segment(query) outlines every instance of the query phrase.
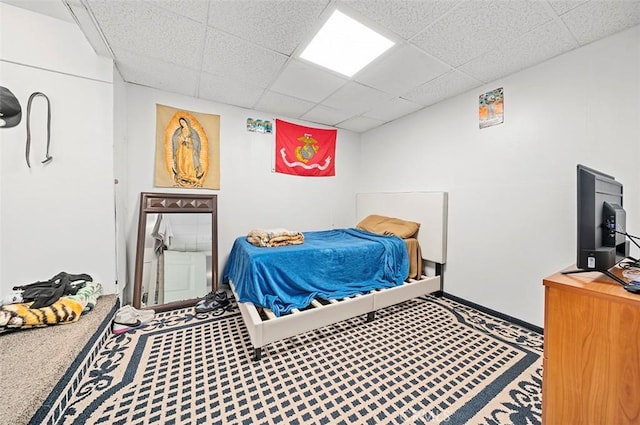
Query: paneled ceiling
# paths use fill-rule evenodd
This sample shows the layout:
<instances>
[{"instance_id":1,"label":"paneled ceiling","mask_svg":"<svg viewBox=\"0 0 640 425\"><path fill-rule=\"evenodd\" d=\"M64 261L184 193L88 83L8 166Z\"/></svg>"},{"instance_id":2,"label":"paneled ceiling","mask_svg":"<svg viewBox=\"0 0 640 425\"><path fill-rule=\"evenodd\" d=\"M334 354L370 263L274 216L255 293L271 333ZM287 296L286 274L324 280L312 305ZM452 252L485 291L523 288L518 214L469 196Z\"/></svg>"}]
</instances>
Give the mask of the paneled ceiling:
<instances>
[{"instance_id":1,"label":"paneled ceiling","mask_svg":"<svg viewBox=\"0 0 640 425\"><path fill-rule=\"evenodd\" d=\"M62 13L76 21L98 54L111 55L123 79L128 82L280 116L361 132L371 129L461 93L501 78L640 23L640 0L547 0L280 0L144 0L3 0L8 3L41 11L54 16L53 9L62 4ZM302 60L297 56L335 8L370 26L396 42L395 46L350 79Z\"/></svg>"}]
</instances>

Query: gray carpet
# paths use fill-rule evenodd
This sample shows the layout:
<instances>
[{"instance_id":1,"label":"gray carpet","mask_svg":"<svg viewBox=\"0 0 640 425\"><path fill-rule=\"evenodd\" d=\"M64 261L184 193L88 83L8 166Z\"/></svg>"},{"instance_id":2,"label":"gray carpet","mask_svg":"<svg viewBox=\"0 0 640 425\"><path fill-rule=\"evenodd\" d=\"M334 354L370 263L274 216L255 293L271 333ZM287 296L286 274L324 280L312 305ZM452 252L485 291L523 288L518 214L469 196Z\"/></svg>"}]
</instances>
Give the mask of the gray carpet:
<instances>
[{"instance_id":1,"label":"gray carpet","mask_svg":"<svg viewBox=\"0 0 640 425\"><path fill-rule=\"evenodd\" d=\"M99 355L63 405L52 410L39 421L46 423L84 424L286 424L501 424L520 425L540 423L541 409L542 335L449 300L426 297L380 310L372 323L359 317L265 347L263 360L254 363L246 329L235 305L222 315L196 314L190 309L159 314L148 326L107 340Z\"/></svg>"},{"instance_id":2,"label":"gray carpet","mask_svg":"<svg viewBox=\"0 0 640 425\"><path fill-rule=\"evenodd\" d=\"M109 320L117 303L117 297L113 295L100 296L94 309L82 316L77 322L0 334L0 365L2 384L0 403L0 424L25 425L46 400L48 396L70 367L74 373L78 371L77 366L72 365L87 343L100 333L100 327L104 320Z\"/></svg>"}]
</instances>

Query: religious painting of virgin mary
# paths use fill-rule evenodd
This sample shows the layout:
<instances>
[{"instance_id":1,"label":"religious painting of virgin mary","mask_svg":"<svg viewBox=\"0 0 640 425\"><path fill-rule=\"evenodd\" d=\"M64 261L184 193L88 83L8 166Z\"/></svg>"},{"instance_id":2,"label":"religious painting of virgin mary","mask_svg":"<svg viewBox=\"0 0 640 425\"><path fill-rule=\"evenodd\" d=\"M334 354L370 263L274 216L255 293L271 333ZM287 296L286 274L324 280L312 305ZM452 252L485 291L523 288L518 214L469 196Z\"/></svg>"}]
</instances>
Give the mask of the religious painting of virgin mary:
<instances>
[{"instance_id":1,"label":"religious painting of virgin mary","mask_svg":"<svg viewBox=\"0 0 640 425\"><path fill-rule=\"evenodd\" d=\"M181 110L162 105L157 105L155 183L156 187L169 187L192 188L219 189L219 116Z\"/></svg>"}]
</instances>

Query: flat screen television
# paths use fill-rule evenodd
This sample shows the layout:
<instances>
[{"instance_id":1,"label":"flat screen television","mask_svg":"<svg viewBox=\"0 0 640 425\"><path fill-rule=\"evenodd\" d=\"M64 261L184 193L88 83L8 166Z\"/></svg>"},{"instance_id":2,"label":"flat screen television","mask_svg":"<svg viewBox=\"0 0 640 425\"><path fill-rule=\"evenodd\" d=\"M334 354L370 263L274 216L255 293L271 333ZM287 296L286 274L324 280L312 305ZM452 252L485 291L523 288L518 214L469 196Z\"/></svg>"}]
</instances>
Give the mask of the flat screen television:
<instances>
[{"instance_id":1,"label":"flat screen television","mask_svg":"<svg viewBox=\"0 0 640 425\"><path fill-rule=\"evenodd\" d=\"M612 176L578 163L577 168L577 252L576 265L578 269L567 273L576 273L584 271L600 271L623 285L627 283L608 271L615 265L629 254L629 243L625 237L626 215L623 206L623 185Z\"/></svg>"}]
</instances>

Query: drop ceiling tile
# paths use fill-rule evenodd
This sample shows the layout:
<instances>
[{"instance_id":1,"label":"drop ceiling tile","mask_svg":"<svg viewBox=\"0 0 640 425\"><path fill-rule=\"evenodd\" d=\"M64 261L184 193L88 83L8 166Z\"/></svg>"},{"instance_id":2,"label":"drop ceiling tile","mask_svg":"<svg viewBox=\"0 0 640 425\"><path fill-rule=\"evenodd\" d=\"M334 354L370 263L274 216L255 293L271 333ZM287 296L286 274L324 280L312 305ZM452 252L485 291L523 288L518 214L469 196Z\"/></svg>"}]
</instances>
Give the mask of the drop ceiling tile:
<instances>
[{"instance_id":1,"label":"drop ceiling tile","mask_svg":"<svg viewBox=\"0 0 640 425\"><path fill-rule=\"evenodd\" d=\"M91 7L110 46L116 55L122 49L149 57L165 60L184 67L198 69L200 65L206 26L183 16L172 13L166 10L141 1L130 1L108 2L90 0ZM167 28L179 28L179 31L168 31Z\"/></svg>"},{"instance_id":2,"label":"drop ceiling tile","mask_svg":"<svg viewBox=\"0 0 640 425\"><path fill-rule=\"evenodd\" d=\"M482 82L472 78L458 71L452 71L450 72L415 89L414 89L402 96L404 98L424 106L428 106L454 96L482 85Z\"/></svg>"},{"instance_id":3,"label":"drop ceiling tile","mask_svg":"<svg viewBox=\"0 0 640 425\"><path fill-rule=\"evenodd\" d=\"M329 72L321 70L316 67L297 60L291 60L285 67L274 83L270 86L270 90L274 91L314 103L320 102L340 87L344 85L347 81L346 79L339 77Z\"/></svg>"},{"instance_id":4,"label":"drop ceiling tile","mask_svg":"<svg viewBox=\"0 0 640 425\"><path fill-rule=\"evenodd\" d=\"M342 5L346 5L368 19L376 23L385 27L404 38L409 39L439 18L445 13L455 6L456 2L452 1L435 1L361 0L339 0L337 4L338 9Z\"/></svg>"},{"instance_id":5,"label":"drop ceiling tile","mask_svg":"<svg viewBox=\"0 0 640 425\"><path fill-rule=\"evenodd\" d=\"M199 97L221 103L252 109L265 90L260 87L223 78L204 73L201 76L199 90Z\"/></svg>"},{"instance_id":6,"label":"drop ceiling tile","mask_svg":"<svg viewBox=\"0 0 640 425\"><path fill-rule=\"evenodd\" d=\"M142 56L138 54L121 50L116 61L116 66L125 81L184 95L191 96L196 96L199 77L199 73L197 71L179 66L172 63ZM177 74L181 77L176 78Z\"/></svg>"},{"instance_id":7,"label":"drop ceiling tile","mask_svg":"<svg viewBox=\"0 0 640 425\"><path fill-rule=\"evenodd\" d=\"M584 45L622 30L640 24L640 1L619 1L610 0L606 1L591 1L573 9L560 17L581 45Z\"/></svg>"},{"instance_id":8,"label":"drop ceiling tile","mask_svg":"<svg viewBox=\"0 0 640 425\"><path fill-rule=\"evenodd\" d=\"M242 81L265 88L269 86L285 63L288 57L252 44L237 37L229 35L210 27L207 31L202 67L203 72L218 75L223 75L238 81Z\"/></svg>"},{"instance_id":9,"label":"drop ceiling tile","mask_svg":"<svg viewBox=\"0 0 640 425\"><path fill-rule=\"evenodd\" d=\"M267 111L274 114L297 118L299 117L311 109L315 104L278 93L267 91L258 102L255 108L262 111Z\"/></svg>"},{"instance_id":10,"label":"drop ceiling tile","mask_svg":"<svg viewBox=\"0 0 640 425\"><path fill-rule=\"evenodd\" d=\"M392 99L392 95L374 89L355 82L349 82L343 86L322 102L326 106L337 109L341 109L350 112L354 115L358 115L371 109L376 104L380 102Z\"/></svg>"},{"instance_id":11,"label":"drop ceiling tile","mask_svg":"<svg viewBox=\"0 0 640 425\"><path fill-rule=\"evenodd\" d=\"M482 1L468 0L461 3L449 13L411 40L411 41L428 53L455 67L463 64L517 37L552 19L542 2L518 0L509 1L507 8L504 1Z\"/></svg>"},{"instance_id":12,"label":"drop ceiling tile","mask_svg":"<svg viewBox=\"0 0 640 425\"><path fill-rule=\"evenodd\" d=\"M329 3L329 0L299 1L284 1L263 0L259 1L212 1L209 16L209 25L262 46L284 54L290 55L315 27L318 18Z\"/></svg>"},{"instance_id":13,"label":"drop ceiling tile","mask_svg":"<svg viewBox=\"0 0 640 425\"><path fill-rule=\"evenodd\" d=\"M363 115L364 117L376 119L381 121L388 122L423 108L423 106L402 98L394 98L375 107Z\"/></svg>"},{"instance_id":14,"label":"drop ceiling tile","mask_svg":"<svg viewBox=\"0 0 640 425\"><path fill-rule=\"evenodd\" d=\"M548 0L548 2L556 14L561 15L578 6L590 0Z\"/></svg>"},{"instance_id":15,"label":"drop ceiling tile","mask_svg":"<svg viewBox=\"0 0 640 425\"><path fill-rule=\"evenodd\" d=\"M481 81L489 82L531 66L543 62L548 59L569 51L577 46L575 42L559 23L554 20L526 34L522 37L505 44L494 50L458 68L461 71Z\"/></svg>"},{"instance_id":16,"label":"drop ceiling tile","mask_svg":"<svg viewBox=\"0 0 640 425\"><path fill-rule=\"evenodd\" d=\"M153 5L167 10L173 13L187 17L197 22L206 24L210 2L201 0L152 0L150 1Z\"/></svg>"},{"instance_id":17,"label":"drop ceiling tile","mask_svg":"<svg viewBox=\"0 0 640 425\"><path fill-rule=\"evenodd\" d=\"M319 104L299 118L310 121L327 125L333 126L337 123L345 120L353 116L353 114L343 110L335 109L320 105Z\"/></svg>"},{"instance_id":18,"label":"drop ceiling tile","mask_svg":"<svg viewBox=\"0 0 640 425\"><path fill-rule=\"evenodd\" d=\"M359 82L390 94L399 95L451 70L449 66L427 55L411 45L400 45L393 48L393 50L358 73L353 79Z\"/></svg>"},{"instance_id":19,"label":"drop ceiling tile","mask_svg":"<svg viewBox=\"0 0 640 425\"><path fill-rule=\"evenodd\" d=\"M371 129L380 126L386 122L374 119L361 116L357 117L351 118L338 124L337 127L348 130L360 133Z\"/></svg>"}]
</instances>

